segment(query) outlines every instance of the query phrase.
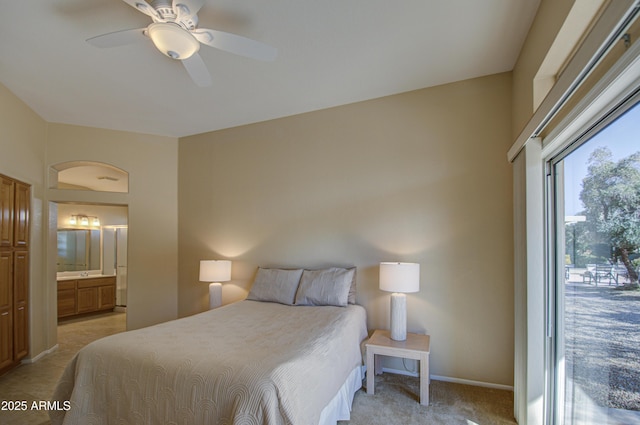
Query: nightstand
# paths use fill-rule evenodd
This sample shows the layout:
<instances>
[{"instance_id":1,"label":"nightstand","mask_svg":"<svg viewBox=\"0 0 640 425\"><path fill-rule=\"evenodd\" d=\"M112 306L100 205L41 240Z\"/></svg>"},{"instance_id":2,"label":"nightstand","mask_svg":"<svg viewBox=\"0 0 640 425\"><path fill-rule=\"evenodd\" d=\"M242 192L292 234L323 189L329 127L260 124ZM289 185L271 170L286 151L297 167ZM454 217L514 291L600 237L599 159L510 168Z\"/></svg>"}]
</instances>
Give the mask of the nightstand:
<instances>
[{"instance_id":1,"label":"nightstand","mask_svg":"<svg viewBox=\"0 0 640 425\"><path fill-rule=\"evenodd\" d=\"M374 387L375 375L382 373L380 362L376 360L376 355L381 355L405 358L419 360L420 364L420 404L428 407L429 401L429 364L430 336L411 333L407 333L407 337L405 341L396 341L390 338L390 332L385 330L375 330L370 339L366 342L367 390L367 394L374 394Z\"/></svg>"}]
</instances>

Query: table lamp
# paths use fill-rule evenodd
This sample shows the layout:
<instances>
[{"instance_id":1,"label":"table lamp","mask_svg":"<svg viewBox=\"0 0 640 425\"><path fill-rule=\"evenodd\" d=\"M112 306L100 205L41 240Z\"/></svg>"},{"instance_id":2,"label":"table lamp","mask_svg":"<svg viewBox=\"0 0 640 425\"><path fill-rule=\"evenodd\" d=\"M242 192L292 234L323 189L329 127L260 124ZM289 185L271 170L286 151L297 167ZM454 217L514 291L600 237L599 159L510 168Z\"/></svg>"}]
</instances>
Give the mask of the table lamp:
<instances>
[{"instance_id":1,"label":"table lamp","mask_svg":"<svg viewBox=\"0 0 640 425\"><path fill-rule=\"evenodd\" d=\"M406 340L406 320L407 316L406 307L406 293L419 292L419 287L420 265L416 263L382 262L380 266L379 286L381 290L392 292L390 299L390 333L391 339L398 341L402 341Z\"/></svg>"},{"instance_id":2,"label":"table lamp","mask_svg":"<svg viewBox=\"0 0 640 425\"><path fill-rule=\"evenodd\" d=\"M228 281L231 280L231 261L227 260L200 260L199 279L202 282L210 282L209 287L209 301L210 309L218 307L222 305L222 286L220 282Z\"/></svg>"}]
</instances>

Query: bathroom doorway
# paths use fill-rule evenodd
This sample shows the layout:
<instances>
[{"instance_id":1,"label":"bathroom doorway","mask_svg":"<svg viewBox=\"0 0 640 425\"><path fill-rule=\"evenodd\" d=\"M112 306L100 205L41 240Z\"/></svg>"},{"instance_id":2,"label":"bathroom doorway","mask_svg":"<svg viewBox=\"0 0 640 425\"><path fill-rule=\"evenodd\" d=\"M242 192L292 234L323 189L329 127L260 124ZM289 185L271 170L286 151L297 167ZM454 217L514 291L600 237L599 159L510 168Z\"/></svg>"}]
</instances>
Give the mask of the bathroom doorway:
<instances>
[{"instance_id":1,"label":"bathroom doorway","mask_svg":"<svg viewBox=\"0 0 640 425\"><path fill-rule=\"evenodd\" d=\"M59 323L70 320L80 320L104 313L117 312L126 313L127 303L127 270L128 266L127 255L128 207L124 205L111 205L56 202L57 220L56 268L58 319Z\"/></svg>"}]
</instances>

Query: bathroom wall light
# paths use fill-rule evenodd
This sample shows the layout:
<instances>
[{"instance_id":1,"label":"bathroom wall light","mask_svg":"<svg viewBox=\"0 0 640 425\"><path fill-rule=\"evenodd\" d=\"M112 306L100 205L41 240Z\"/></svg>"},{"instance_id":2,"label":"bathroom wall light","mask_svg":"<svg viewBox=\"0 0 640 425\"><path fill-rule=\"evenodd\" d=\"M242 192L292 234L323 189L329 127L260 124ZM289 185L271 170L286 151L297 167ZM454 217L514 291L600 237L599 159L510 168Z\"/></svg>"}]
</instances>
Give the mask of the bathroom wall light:
<instances>
[{"instance_id":1,"label":"bathroom wall light","mask_svg":"<svg viewBox=\"0 0 640 425\"><path fill-rule=\"evenodd\" d=\"M74 225L72 226L79 225L83 226L100 227L100 221L98 217L94 216L88 216L80 214L76 215L72 215L69 221L69 225Z\"/></svg>"}]
</instances>

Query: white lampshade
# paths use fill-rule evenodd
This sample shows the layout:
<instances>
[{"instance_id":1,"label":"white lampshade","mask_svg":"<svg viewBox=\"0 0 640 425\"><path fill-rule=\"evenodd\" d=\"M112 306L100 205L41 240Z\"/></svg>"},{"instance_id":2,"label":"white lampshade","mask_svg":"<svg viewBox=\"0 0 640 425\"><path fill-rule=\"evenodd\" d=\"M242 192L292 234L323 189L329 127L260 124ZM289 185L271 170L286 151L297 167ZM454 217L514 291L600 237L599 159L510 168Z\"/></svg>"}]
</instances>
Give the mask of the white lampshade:
<instances>
[{"instance_id":1,"label":"white lampshade","mask_svg":"<svg viewBox=\"0 0 640 425\"><path fill-rule=\"evenodd\" d=\"M203 282L220 282L229 281L231 278L231 261L227 260L201 260L200 263L199 280Z\"/></svg>"},{"instance_id":2,"label":"white lampshade","mask_svg":"<svg viewBox=\"0 0 640 425\"><path fill-rule=\"evenodd\" d=\"M379 288L385 291L399 293L410 293L419 291L420 265L417 263L383 262L380 265Z\"/></svg>"},{"instance_id":3,"label":"white lampshade","mask_svg":"<svg viewBox=\"0 0 640 425\"><path fill-rule=\"evenodd\" d=\"M189 58L199 50L200 45L199 41L195 39L191 33L178 25L173 23L154 23L148 26L148 34L151 39L158 50L170 58L182 60Z\"/></svg>"}]
</instances>

